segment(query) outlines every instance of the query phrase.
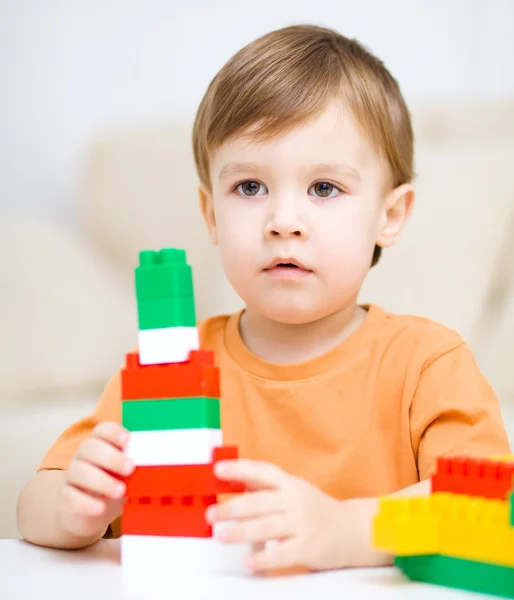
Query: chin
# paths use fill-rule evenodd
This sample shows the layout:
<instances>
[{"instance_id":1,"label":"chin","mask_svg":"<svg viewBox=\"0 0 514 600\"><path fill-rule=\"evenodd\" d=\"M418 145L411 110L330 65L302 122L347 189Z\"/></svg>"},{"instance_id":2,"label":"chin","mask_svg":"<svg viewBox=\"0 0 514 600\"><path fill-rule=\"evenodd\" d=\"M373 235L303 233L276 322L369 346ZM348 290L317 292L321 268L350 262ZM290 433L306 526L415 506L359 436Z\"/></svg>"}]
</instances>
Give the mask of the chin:
<instances>
[{"instance_id":1,"label":"chin","mask_svg":"<svg viewBox=\"0 0 514 600\"><path fill-rule=\"evenodd\" d=\"M323 307L318 306L304 305L292 303L277 303L264 303L256 307L257 311L266 316L268 319L285 324L296 325L304 324L316 321L330 314L331 311Z\"/></svg>"}]
</instances>

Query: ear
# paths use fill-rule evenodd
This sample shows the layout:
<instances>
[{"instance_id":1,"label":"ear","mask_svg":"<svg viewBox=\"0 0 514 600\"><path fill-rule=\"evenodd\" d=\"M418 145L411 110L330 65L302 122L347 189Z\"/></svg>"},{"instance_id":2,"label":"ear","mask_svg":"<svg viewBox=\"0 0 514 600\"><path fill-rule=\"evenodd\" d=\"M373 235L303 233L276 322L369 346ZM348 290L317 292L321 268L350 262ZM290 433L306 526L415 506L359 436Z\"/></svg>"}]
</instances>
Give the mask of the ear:
<instances>
[{"instance_id":1,"label":"ear","mask_svg":"<svg viewBox=\"0 0 514 600\"><path fill-rule=\"evenodd\" d=\"M214 209L212 192L207 189L202 183L198 188L201 210L202 214L207 227L209 236L212 244L217 245L218 243L218 239L216 226Z\"/></svg>"},{"instance_id":2,"label":"ear","mask_svg":"<svg viewBox=\"0 0 514 600\"><path fill-rule=\"evenodd\" d=\"M376 244L383 248L392 246L397 241L411 214L414 205L415 197L415 190L411 183L406 183L395 188L388 194L383 203L380 227Z\"/></svg>"}]
</instances>

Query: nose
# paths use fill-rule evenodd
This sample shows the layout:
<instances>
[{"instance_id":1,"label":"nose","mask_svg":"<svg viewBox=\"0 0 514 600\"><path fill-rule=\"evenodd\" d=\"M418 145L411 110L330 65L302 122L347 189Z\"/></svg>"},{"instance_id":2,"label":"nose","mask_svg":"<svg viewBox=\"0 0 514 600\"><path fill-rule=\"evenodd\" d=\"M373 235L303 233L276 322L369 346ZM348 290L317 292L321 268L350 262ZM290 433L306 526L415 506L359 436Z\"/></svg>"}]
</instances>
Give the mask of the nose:
<instances>
[{"instance_id":1,"label":"nose","mask_svg":"<svg viewBox=\"0 0 514 600\"><path fill-rule=\"evenodd\" d=\"M301 217L297 200L292 197L279 199L269 203L270 210L264 232L265 238L278 237L282 237L286 238L290 237L307 238L307 227L304 219Z\"/></svg>"}]
</instances>

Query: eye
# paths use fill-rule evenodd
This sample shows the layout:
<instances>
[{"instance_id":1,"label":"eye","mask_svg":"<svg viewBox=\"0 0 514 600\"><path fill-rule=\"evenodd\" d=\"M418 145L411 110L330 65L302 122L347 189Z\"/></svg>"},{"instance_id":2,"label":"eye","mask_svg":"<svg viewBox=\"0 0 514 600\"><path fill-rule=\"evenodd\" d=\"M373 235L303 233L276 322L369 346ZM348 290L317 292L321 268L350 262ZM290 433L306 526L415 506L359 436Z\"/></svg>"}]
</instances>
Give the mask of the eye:
<instances>
[{"instance_id":1,"label":"eye","mask_svg":"<svg viewBox=\"0 0 514 600\"><path fill-rule=\"evenodd\" d=\"M314 184L310 189L314 189L317 196L321 198L329 198L334 197L339 194L332 194L336 189L338 193L342 193L342 190L333 184L326 182L321 181Z\"/></svg>"},{"instance_id":2,"label":"eye","mask_svg":"<svg viewBox=\"0 0 514 600\"><path fill-rule=\"evenodd\" d=\"M244 196L253 197L258 195L259 187L261 186L260 182L248 180L250 181L245 181L237 185L235 189L239 193Z\"/></svg>"}]
</instances>

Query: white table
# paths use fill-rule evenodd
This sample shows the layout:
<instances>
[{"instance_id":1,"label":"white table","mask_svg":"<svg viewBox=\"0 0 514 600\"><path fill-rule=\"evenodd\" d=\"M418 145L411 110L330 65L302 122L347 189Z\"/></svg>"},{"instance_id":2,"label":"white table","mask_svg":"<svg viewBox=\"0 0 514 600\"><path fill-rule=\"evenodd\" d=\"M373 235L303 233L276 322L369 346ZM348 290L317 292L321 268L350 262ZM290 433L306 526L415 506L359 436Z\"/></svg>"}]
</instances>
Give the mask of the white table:
<instances>
[{"instance_id":1,"label":"white table","mask_svg":"<svg viewBox=\"0 0 514 600\"><path fill-rule=\"evenodd\" d=\"M241 577L214 577L169 579L163 582L146 582L145 594L136 593L123 589L119 559L119 542L115 540L102 540L85 550L75 551L54 550L33 546L20 540L0 539L0 598L5 600L34 599L111 600L137 598L150 600L165 598L180 600L204 598L230 600L251 600L256 599L275 600L310 600L334 598L338 600L409 599L423 600L476 598L480 596L459 591L409 582L394 568L344 570L304 575L275 578Z\"/></svg>"}]
</instances>

